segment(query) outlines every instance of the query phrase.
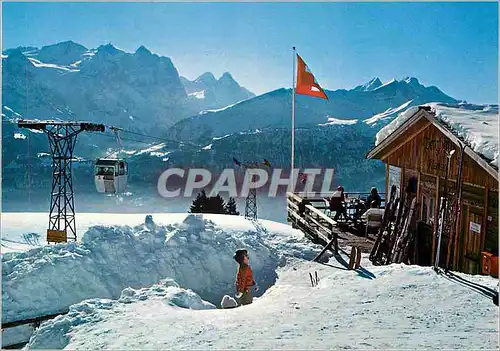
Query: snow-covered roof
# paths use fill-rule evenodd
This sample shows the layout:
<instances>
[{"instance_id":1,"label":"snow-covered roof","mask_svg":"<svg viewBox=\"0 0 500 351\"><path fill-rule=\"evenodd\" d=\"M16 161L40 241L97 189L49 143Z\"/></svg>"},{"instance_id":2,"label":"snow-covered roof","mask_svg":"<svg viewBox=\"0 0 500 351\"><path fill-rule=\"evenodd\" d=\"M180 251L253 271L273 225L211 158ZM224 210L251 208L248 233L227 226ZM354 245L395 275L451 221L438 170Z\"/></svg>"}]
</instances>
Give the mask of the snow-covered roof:
<instances>
[{"instance_id":1,"label":"snow-covered roof","mask_svg":"<svg viewBox=\"0 0 500 351\"><path fill-rule=\"evenodd\" d=\"M430 107L431 111L437 120L444 125L456 136L460 139L476 153L488 160L490 165L498 169L499 143L499 137L498 133L499 123L498 105L451 104L435 103L430 103L422 106ZM379 131L376 136L376 141L375 145L378 145L410 118L418 111L418 107L411 107L401 113L390 123Z\"/></svg>"}]
</instances>

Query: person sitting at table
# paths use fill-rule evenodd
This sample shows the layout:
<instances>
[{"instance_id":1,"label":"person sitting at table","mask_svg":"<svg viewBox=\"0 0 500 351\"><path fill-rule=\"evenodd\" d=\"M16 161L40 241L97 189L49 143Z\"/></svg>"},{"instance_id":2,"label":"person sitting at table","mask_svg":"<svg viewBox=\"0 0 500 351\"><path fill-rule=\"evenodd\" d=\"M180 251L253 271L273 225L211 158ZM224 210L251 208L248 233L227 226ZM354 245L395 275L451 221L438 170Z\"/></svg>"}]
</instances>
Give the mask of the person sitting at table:
<instances>
[{"instance_id":1,"label":"person sitting at table","mask_svg":"<svg viewBox=\"0 0 500 351\"><path fill-rule=\"evenodd\" d=\"M330 199L329 208L330 206L330 211L335 211L335 213L334 220L338 220L341 214L342 215L346 218L348 218L346 209L343 202L344 202L345 198L344 197L344 189L342 186L338 186L337 191L335 191Z\"/></svg>"},{"instance_id":2,"label":"person sitting at table","mask_svg":"<svg viewBox=\"0 0 500 351\"><path fill-rule=\"evenodd\" d=\"M372 186L370 195L367 198L366 205L371 207L372 209L372 202L375 202L375 208L380 208L381 204L381 198L376 188Z\"/></svg>"}]
</instances>

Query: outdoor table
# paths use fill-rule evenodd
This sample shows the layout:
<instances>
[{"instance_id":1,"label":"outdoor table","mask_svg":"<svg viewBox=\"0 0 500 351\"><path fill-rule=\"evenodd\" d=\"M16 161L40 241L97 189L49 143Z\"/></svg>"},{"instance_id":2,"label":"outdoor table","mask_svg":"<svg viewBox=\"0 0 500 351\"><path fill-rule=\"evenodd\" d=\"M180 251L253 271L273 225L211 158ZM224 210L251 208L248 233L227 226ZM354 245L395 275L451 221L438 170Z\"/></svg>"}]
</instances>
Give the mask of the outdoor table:
<instances>
[{"instance_id":1,"label":"outdoor table","mask_svg":"<svg viewBox=\"0 0 500 351\"><path fill-rule=\"evenodd\" d=\"M345 201L346 210L350 218L356 225L361 216L365 211L366 210L364 201L358 198L350 198L346 197L344 203Z\"/></svg>"}]
</instances>

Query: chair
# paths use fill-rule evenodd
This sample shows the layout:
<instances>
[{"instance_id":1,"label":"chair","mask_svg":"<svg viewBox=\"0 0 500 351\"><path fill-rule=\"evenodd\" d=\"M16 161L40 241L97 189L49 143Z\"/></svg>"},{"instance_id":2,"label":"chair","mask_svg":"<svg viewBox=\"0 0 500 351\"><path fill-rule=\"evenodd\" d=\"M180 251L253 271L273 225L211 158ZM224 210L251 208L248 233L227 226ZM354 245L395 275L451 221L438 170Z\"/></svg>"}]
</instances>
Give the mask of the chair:
<instances>
[{"instance_id":1,"label":"chair","mask_svg":"<svg viewBox=\"0 0 500 351\"><path fill-rule=\"evenodd\" d=\"M383 220L383 214L379 212L371 212L369 209L366 215L365 236L366 237L368 237L368 228L377 228L377 229L381 227Z\"/></svg>"},{"instance_id":2,"label":"chair","mask_svg":"<svg viewBox=\"0 0 500 351\"><path fill-rule=\"evenodd\" d=\"M325 214L330 217L331 215L330 204L328 199L324 198L323 199L325 207L324 214Z\"/></svg>"}]
</instances>

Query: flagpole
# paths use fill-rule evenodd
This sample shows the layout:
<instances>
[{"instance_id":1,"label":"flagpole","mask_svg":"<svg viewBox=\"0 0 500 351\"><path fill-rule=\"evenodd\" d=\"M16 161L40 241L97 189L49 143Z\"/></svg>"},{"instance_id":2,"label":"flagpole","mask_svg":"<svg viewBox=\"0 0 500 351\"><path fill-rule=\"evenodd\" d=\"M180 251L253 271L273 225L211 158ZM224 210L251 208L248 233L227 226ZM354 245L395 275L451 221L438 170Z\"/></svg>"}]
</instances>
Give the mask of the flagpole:
<instances>
[{"instance_id":1,"label":"flagpole","mask_svg":"<svg viewBox=\"0 0 500 351\"><path fill-rule=\"evenodd\" d=\"M295 71L296 63L295 64L296 56L296 49L297 48L293 47L293 67L292 72L293 70L292 89L292 118L291 141L291 172L290 179L292 186L292 192L296 191L295 190L294 175L294 159L295 153L294 154L295 131L295 89L296 81L295 83L296 75Z\"/></svg>"}]
</instances>

